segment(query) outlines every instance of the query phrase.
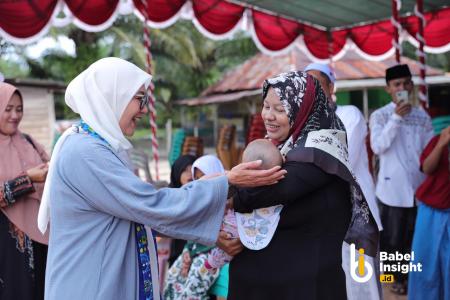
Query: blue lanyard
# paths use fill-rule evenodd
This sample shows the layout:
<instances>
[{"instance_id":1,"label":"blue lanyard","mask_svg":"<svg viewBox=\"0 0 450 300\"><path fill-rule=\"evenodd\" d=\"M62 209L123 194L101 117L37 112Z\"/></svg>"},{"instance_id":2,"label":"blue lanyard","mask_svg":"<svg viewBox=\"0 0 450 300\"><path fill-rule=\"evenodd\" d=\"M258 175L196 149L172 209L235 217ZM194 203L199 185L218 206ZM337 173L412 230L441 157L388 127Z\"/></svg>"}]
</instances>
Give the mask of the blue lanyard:
<instances>
[{"instance_id":1,"label":"blue lanyard","mask_svg":"<svg viewBox=\"0 0 450 300\"><path fill-rule=\"evenodd\" d=\"M137 246L139 270L139 300L153 300L153 287L151 274L150 259L148 248L148 243L146 231L144 225L135 222L135 233Z\"/></svg>"},{"instance_id":2,"label":"blue lanyard","mask_svg":"<svg viewBox=\"0 0 450 300\"><path fill-rule=\"evenodd\" d=\"M139 300L153 300L153 289L151 272L150 259L148 248L148 243L146 231L144 225L135 222L135 231L137 251L138 256L139 278ZM91 128L88 124L81 120L79 126L80 129L87 134L93 137L101 140L109 145L109 143ZM156 249L156 242L154 239L155 247Z\"/></svg>"},{"instance_id":3,"label":"blue lanyard","mask_svg":"<svg viewBox=\"0 0 450 300\"><path fill-rule=\"evenodd\" d=\"M95 132L93 128L92 128L86 123L82 120L81 120L79 124L79 128L84 132L89 135L98 139L108 144L109 146L109 143L102 137L97 133Z\"/></svg>"}]
</instances>

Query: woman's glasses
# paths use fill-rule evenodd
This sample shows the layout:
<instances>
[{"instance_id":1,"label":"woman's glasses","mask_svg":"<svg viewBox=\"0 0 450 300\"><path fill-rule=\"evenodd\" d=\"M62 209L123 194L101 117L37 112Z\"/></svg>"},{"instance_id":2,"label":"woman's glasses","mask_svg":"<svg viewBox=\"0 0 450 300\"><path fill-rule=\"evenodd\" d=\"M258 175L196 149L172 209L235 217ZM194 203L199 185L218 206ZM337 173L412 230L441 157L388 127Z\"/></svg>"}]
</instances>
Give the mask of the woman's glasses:
<instances>
[{"instance_id":1,"label":"woman's glasses","mask_svg":"<svg viewBox=\"0 0 450 300\"><path fill-rule=\"evenodd\" d=\"M147 91L145 91L145 92L137 94L133 97L140 101L140 110L142 110L146 107L148 106L149 100L149 95Z\"/></svg>"}]
</instances>

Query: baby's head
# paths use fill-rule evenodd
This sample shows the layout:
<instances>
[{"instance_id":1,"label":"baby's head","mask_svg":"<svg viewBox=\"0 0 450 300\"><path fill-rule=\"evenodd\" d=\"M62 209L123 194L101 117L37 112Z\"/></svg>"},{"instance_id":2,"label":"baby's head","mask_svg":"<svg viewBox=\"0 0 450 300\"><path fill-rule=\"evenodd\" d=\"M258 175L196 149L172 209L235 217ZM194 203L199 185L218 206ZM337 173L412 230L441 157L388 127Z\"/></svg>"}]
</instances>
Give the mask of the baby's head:
<instances>
[{"instance_id":1,"label":"baby's head","mask_svg":"<svg viewBox=\"0 0 450 300\"><path fill-rule=\"evenodd\" d=\"M243 153L242 161L247 162L257 160L262 160L262 164L259 169L269 169L276 166L282 166L283 160L280 152L277 148L273 143L266 139L257 139L248 144L246 148Z\"/></svg>"}]
</instances>

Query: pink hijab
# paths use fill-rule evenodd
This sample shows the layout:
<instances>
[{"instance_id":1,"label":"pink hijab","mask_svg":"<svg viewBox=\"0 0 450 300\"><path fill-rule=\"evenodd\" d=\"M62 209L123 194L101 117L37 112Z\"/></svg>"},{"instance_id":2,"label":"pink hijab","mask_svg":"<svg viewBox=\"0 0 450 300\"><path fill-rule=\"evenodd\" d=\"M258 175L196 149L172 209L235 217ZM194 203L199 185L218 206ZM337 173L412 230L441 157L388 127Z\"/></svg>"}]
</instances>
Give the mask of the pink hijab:
<instances>
[{"instance_id":1,"label":"pink hijab","mask_svg":"<svg viewBox=\"0 0 450 300\"><path fill-rule=\"evenodd\" d=\"M29 169L49 160L48 156L45 152L42 146L37 143L33 140L36 149L28 142L19 130L14 135L5 135L0 132L0 184L8 180L13 179ZM44 183L33 183L34 187L36 191L21 197L17 202L10 206L1 209L10 221L33 240L44 244L48 244L48 230L44 236L38 229L37 224L37 219ZM21 96L17 88L12 85L6 83L0 82L0 115L3 114L12 96L16 91Z\"/></svg>"}]
</instances>

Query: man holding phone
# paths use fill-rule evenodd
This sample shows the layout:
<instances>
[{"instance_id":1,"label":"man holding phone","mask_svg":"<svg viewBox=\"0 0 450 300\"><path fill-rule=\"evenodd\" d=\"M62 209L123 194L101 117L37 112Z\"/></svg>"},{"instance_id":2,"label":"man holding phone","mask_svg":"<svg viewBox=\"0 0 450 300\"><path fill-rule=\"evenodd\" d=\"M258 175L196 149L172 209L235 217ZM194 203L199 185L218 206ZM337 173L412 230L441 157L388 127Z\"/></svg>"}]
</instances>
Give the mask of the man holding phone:
<instances>
[{"instance_id":1,"label":"man holding phone","mask_svg":"<svg viewBox=\"0 0 450 300\"><path fill-rule=\"evenodd\" d=\"M391 96L392 102L373 112L370 118L370 129L371 133L370 140L373 152L379 156L380 166L376 187L376 195L379 201L382 225L384 229L381 234L380 244L381 250L391 253L399 252L403 254L410 253L416 215L415 191L425 178L420 171L419 159L423 150L433 136L433 130L430 117L422 108L414 107L411 100L413 94L414 86L411 73L407 65L396 65L386 70L386 92ZM407 274L395 273L394 277L395 282L392 286L393 292L400 294L406 294Z\"/></svg>"}]
</instances>

